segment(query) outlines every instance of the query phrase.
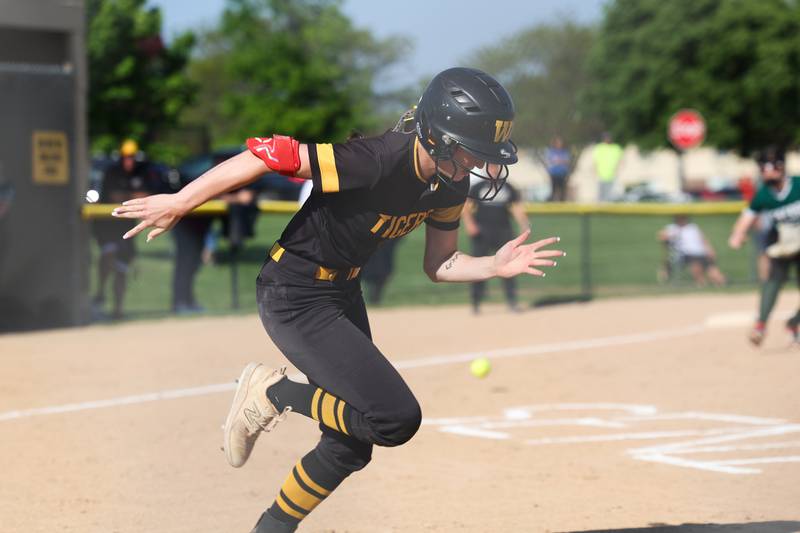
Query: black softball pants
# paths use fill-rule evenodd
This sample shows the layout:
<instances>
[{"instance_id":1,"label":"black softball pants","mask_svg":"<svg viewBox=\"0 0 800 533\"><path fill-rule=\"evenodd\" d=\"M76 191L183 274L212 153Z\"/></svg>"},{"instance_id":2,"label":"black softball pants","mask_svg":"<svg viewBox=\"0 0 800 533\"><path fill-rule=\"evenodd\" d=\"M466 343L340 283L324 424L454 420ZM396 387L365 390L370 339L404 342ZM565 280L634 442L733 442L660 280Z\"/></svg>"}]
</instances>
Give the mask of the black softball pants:
<instances>
[{"instance_id":1,"label":"black softball pants","mask_svg":"<svg viewBox=\"0 0 800 533\"><path fill-rule=\"evenodd\" d=\"M370 460L373 445L394 446L407 442L417 431L421 422L421 407L402 377L373 343L359 280L323 281L310 278L307 273L296 273L268 259L257 280L257 294L260 316L267 333L289 361L308 377L310 383L341 399L351 406L350 436L321 425L322 437L316 448L318 457L343 476L363 468Z\"/></svg>"}]
</instances>

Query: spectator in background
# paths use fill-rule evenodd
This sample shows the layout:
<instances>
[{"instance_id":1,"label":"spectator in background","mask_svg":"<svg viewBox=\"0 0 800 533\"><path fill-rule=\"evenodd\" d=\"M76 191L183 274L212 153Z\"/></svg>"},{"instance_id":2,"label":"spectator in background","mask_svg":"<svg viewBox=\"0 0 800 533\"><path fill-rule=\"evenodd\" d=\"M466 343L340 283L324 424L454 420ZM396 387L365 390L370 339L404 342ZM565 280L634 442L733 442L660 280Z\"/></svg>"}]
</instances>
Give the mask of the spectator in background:
<instances>
[{"instance_id":1,"label":"spectator in background","mask_svg":"<svg viewBox=\"0 0 800 533\"><path fill-rule=\"evenodd\" d=\"M595 146L593 153L593 158L598 179L598 199L602 202L606 202L612 200L612 193L623 151L619 144L613 142L611 134L607 132L602 135L602 142Z\"/></svg>"},{"instance_id":2,"label":"spectator in background","mask_svg":"<svg viewBox=\"0 0 800 533\"><path fill-rule=\"evenodd\" d=\"M175 246L175 258L172 281L172 311L180 315L201 313L206 310L197 300L194 289L196 276L204 262L211 263L216 245L216 238L211 229L214 217L197 214L183 218L174 226L173 235ZM216 152L211 155L211 160L203 163L195 168L191 164L179 166L180 177L178 185L178 191L192 182L210 168L223 162L235 153Z\"/></svg>"},{"instance_id":3,"label":"spectator in background","mask_svg":"<svg viewBox=\"0 0 800 533\"><path fill-rule=\"evenodd\" d=\"M467 235L471 238L473 256L492 255L514 235L511 221L512 217L516 222L520 233L531 228L517 189L507 182L492 200L476 201L471 198L466 200L461 216ZM511 312L520 312L516 291L516 281L512 278L504 278L503 282L507 304ZM471 301L474 313L480 313L480 305L485 295L486 281L480 281L471 283ZM470 196L474 198L483 198L489 185L489 180L480 180L470 189Z\"/></svg>"},{"instance_id":4,"label":"spectator in background","mask_svg":"<svg viewBox=\"0 0 800 533\"><path fill-rule=\"evenodd\" d=\"M259 213L259 209L257 204L259 192L258 181L245 187L226 193L219 198L227 203L228 214L222 217L222 235L228 239L232 247L240 247L246 239L255 236L255 226Z\"/></svg>"},{"instance_id":5,"label":"spectator in background","mask_svg":"<svg viewBox=\"0 0 800 533\"><path fill-rule=\"evenodd\" d=\"M722 286L727 282L726 278L716 264L716 252L696 223L690 221L688 215L676 215L673 222L660 231L658 237L667 247L669 251L667 261L665 265L666 272L664 277L668 279L676 274L675 268L687 267L695 283L699 287L705 286L709 281L716 286Z\"/></svg>"},{"instance_id":6,"label":"spectator in background","mask_svg":"<svg viewBox=\"0 0 800 533\"><path fill-rule=\"evenodd\" d=\"M259 212L258 201L262 186L259 180L241 188L221 195L218 199L224 201L227 207L227 213L220 215L221 227L219 231L210 230L206 236L202 256L202 262L206 265L214 264L214 256L217 249L218 239L221 235L229 241L232 254L238 252L243 245L245 240L255 236L255 228Z\"/></svg>"},{"instance_id":7,"label":"spectator in background","mask_svg":"<svg viewBox=\"0 0 800 533\"><path fill-rule=\"evenodd\" d=\"M113 307L111 318L122 319L125 293L132 262L136 254L134 241L121 239L122 234L130 228L130 223L124 220L103 218L94 220L92 224L92 231L98 243L100 254L98 261L98 278L97 291L92 301L94 315L103 316L106 297L106 287L109 277L113 276ZM99 202L117 204L133 198L138 198L163 191L162 181L153 167L145 162L136 159L143 159L137 143L132 140L125 140L120 147L120 158L103 173L100 185Z\"/></svg>"},{"instance_id":8,"label":"spectator in background","mask_svg":"<svg viewBox=\"0 0 800 533\"><path fill-rule=\"evenodd\" d=\"M768 151L759 162L763 181L749 205L741 214L733 227L728 244L735 249L739 249L746 239L748 231L760 219L776 229L769 234L765 250L770 259L768 279L762 284L758 318L748 336L751 343L757 346L762 343L765 335L767 322L782 287L788 278L790 269L794 268L800 273L800 177L787 178L785 170L784 155L782 150L773 149ZM800 340L800 309L786 323L786 327L796 344Z\"/></svg>"},{"instance_id":9,"label":"spectator in background","mask_svg":"<svg viewBox=\"0 0 800 533\"><path fill-rule=\"evenodd\" d=\"M182 218L175 226L174 231L176 249L175 262L173 274L173 285L172 308L176 314L188 314L205 312L205 308L197 302L194 290L194 283L196 275L202 263L202 254L211 225L212 221L211 217L199 215Z\"/></svg>"},{"instance_id":10,"label":"spectator in background","mask_svg":"<svg viewBox=\"0 0 800 533\"><path fill-rule=\"evenodd\" d=\"M177 314L192 314L204 312L205 308L197 300L194 288L196 277L203 264L213 264L218 235L211 228L216 217L197 215L183 218L175 225L173 234L175 241L175 264L173 273L172 310ZM252 237L255 232L255 224L258 214L257 200L260 193L266 186L268 173L244 187L222 194L217 198L227 203L228 212L220 217L222 222L221 234L230 241L232 255L238 252L245 239ZM185 187L211 168L240 153L238 147L234 149L223 149L191 158L178 167L180 179L178 189Z\"/></svg>"},{"instance_id":11,"label":"spectator in background","mask_svg":"<svg viewBox=\"0 0 800 533\"><path fill-rule=\"evenodd\" d=\"M571 155L569 150L565 147L561 136L555 136L550 145L545 152L545 163L551 182L551 193L549 201L554 202L562 202L566 201L567 184L571 168Z\"/></svg>"},{"instance_id":12,"label":"spectator in background","mask_svg":"<svg viewBox=\"0 0 800 533\"><path fill-rule=\"evenodd\" d=\"M401 239L388 239L382 243L361 270L361 278L363 283L366 287L366 292L367 302L371 305L380 305L382 301L385 287L394 270L394 262L395 250Z\"/></svg>"},{"instance_id":13,"label":"spectator in background","mask_svg":"<svg viewBox=\"0 0 800 533\"><path fill-rule=\"evenodd\" d=\"M4 177L2 164L0 161L0 252L0 279L4 278L5 265L9 264L11 254L8 251L8 244L10 241L11 230L9 218L14 199L14 189L11 183Z\"/></svg>"}]
</instances>

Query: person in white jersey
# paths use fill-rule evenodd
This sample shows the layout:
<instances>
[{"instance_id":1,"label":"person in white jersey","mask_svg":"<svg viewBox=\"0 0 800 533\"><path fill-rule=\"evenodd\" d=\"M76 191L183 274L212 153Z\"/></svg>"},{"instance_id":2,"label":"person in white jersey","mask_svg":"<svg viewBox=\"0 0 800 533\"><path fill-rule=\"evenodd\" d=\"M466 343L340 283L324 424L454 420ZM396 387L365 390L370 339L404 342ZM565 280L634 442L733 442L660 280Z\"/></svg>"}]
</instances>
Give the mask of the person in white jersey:
<instances>
[{"instance_id":1,"label":"person in white jersey","mask_svg":"<svg viewBox=\"0 0 800 533\"><path fill-rule=\"evenodd\" d=\"M725 276L716 264L716 252L697 224L691 221L687 215L677 215L673 223L668 225L659 232L659 240L666 244L670 251L668 263L668 269L674 266L681 267L688 267L690 273L697 286L705 286L710 282L717 286L723 286L727 281ZM677 274L673 271L669 275Z\"/></svg>"}]
</instances>

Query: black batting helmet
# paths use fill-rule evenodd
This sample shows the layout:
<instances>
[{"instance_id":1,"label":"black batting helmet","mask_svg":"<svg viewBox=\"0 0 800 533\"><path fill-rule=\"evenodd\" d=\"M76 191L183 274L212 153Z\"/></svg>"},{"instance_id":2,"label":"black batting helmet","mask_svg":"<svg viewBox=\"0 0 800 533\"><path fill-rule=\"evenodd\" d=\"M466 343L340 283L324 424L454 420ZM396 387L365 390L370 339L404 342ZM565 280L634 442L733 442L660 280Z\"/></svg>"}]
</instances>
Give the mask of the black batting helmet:
<instances>
[{"instance_id":1,"label":"black batting helmet","mask_svg":"<svg viewBox=\"0 0 800 533\"><path fill-rule=\"evenodd\" d=\"M507 165L517 163L517 147L510 139L514 116L514 105L510 96L500 83L491 76L477 69L458 67L446 70L436 75L427 87L419 101L415 114L416 133L425 149L436 161L451 160L456 147L461 147L473 156L490 165L497 173L487 172L488 176L470 172L472 175L493 181L495 195L503 185L508 173ZM451 181L438 173L438 163L436 176L449 185Z\"/></svg>"}]
</instances>

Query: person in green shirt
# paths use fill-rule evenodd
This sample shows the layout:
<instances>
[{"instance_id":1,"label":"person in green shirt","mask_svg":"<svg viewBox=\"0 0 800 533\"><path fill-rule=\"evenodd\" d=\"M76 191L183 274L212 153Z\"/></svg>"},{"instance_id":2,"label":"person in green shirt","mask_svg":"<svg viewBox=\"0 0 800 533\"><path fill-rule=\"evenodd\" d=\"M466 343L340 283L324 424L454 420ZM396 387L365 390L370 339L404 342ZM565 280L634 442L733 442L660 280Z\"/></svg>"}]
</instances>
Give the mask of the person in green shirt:
<instances>
[{"instance_id":1,"label":"person in green shirt","mask_svg":"<svg viewBox=\"0 0 800 533\"><path fill-rule=\"evenodd\" d=\"M782 287L788 278L789 272L793 264L800 276L800 176L786 177L783 153L774 151L759 163L764 181L754 196L749 206L745 208L735 223L728 244L734 249L739 249L745 241L749 230L759 217L773 228L766 252L770 259L769 277L762 284L758 318L748 337L751 343L757 346L762 343L766 332L766 324ZM786 326L794 342L799 342L800 309L787 321Z\"/></svg>"},{"instance_id":2,"label":"person in green shirt","mask_svg":"<svg viewBox=\"0 0 800 533\"><path fill-rule=\"evenodd\" d=\"M598 179L599 186L598 199L602 202L610 201L612 191L623 152L622 147L618 144L613 142L610 133L604 133L602 137L602 142L595 146L593 153L593 158Z\"/></svg>"}]
</instances>

